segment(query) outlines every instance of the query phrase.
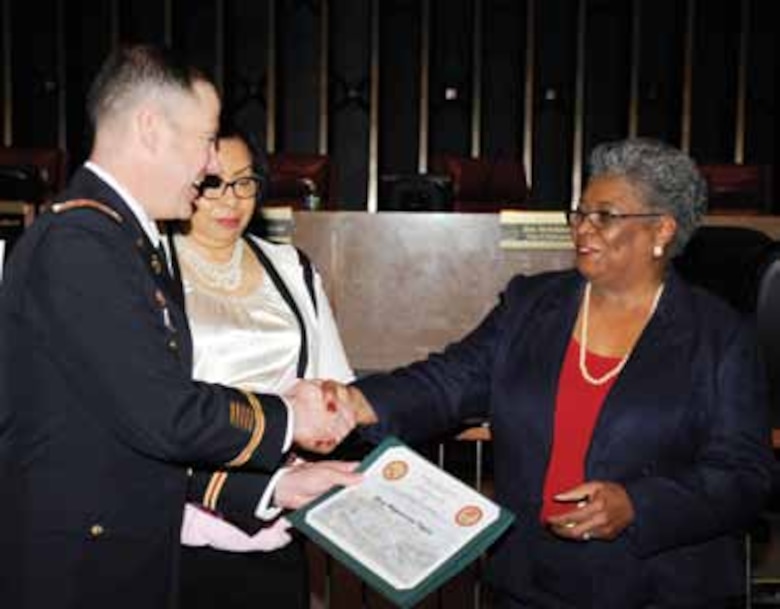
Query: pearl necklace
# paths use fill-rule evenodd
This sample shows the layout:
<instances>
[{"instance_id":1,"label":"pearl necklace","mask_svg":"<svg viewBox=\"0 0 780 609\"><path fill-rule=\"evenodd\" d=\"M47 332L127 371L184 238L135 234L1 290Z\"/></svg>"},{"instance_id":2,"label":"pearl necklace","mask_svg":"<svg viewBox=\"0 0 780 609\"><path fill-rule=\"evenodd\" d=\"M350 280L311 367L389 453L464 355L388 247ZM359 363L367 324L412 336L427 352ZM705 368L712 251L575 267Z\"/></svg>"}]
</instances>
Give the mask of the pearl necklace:
<instances>
[{"instance_id":1,"label":"pearl necklace","mask_svg":"<svg viewBox=\"0 0 780 609\"><path fill-rule=\"evenodd\" d=\"M588 325L591 285L589 281L586 285L583 301L581 332L579 350L579 369L585 381L596 386L601 385L605 383L616 376L621 372L633 350L633 347L622 357L615 367L608 371L602 376L597 378L592 376L587 369L586 361ZM664 289L664 284L661 284L656 291L647 320L651 319L656 310Z\"/></svg>"},{"instance_id":2,"label":"pearl necklace","mask_svg":"<svg viewBox=\"0 0 780 609\"><path fill-rule=\"evenodd\" d=\"M180 239L179 243L182 256L190 267L194 269L202 281L208 286L212 288L229 291L236 290L241 284L243 278L242 265L244 249L242 240L238 239L234 246L233 252L227 263L215 263L208 260L200 254L197 250L187 243L186 239Z\"/></svg>"}]
</instances>

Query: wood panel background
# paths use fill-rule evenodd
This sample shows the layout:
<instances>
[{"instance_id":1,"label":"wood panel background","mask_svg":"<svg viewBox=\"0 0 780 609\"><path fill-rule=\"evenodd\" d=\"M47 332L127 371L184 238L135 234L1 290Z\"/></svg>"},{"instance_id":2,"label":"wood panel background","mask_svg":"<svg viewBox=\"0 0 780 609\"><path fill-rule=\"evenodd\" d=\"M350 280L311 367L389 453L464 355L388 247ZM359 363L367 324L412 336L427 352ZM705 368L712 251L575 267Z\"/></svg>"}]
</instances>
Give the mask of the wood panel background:
<instances>
[{"instance_id":1,"label":"wood panel background","mask_svg":"<svg viewBox=\"0 0 780 609\"><path fill-rule=\"evenodd\" d=\"M498 214L295 212L293 241L309 254L322 274L351 363L359 371L384 370L419 359L469 332L495 304L501 291L512 276L571 267L573 251L535 250L506 250L499 247L500 227ZM704 222L709 225L744 226L760 229L776 240L780 237L780 217L735 216L709 216Z\"/></svg>"}]
</instances>

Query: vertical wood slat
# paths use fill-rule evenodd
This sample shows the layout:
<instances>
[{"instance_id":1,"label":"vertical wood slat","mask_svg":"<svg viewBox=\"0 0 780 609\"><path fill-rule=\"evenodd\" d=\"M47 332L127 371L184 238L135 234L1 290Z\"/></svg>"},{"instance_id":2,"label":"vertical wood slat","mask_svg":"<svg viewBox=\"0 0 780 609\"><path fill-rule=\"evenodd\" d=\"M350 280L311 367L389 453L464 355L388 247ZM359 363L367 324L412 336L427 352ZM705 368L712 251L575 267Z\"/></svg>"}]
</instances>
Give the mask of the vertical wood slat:
<instances>
[{"instance_id":1,"label":"vertical wood slat","mask_svg":"<svg viewBox=\"0 0 780 609\"><path fill-rule=\"evenodd\" d=\"M574 121L572 154L571 207L575 206L580 194L582 183L582 173L584 129L584 105L587 23L587 0L578 0L577 25L575 86Z\"/></svg>"},{"instance_id":2,"label":"vertical wood slat","mask_svg":"<svg viewBox=\"0 0 780 609\"><path fill-rule=\"evenodd\" d=\"M639 103L640 99L639 75L641 46L641 4L640 0L632 0L631 45L630 72L630 84L628 118L628 136L632 138L638 136Z\"/></svg>"},{"instance_id":3,"label":"vertical wood slat","mask_svg":"<svg viewBox=\"0 0 780 609\"><path fill-rule=\"evenodd\" d=\"M523 149L523 161L526 178L529 188L533 190L533 142L535 82L535 38L536 34L535 19L535 0L527 0L526 11L525 85L524 106L524 126Z\"/></svg>"},{"instance_id":4,"label":"vertical wood slat","mask_svg":"<svg viewBox=\"0 0 780 609\"><path fill-rule=\"evenodd\" d=\"M370 96L369 136L368 195L368 211L374 213L378 211L378 173L379 113L380 47L380 13L379 0L372 0L370 22Z\"/></svg>"},{"instance_id":5,"label":"vertical wood slat","mask_svg":"<svg viewBox=\"0 0 780 609\"><path fill-rule=\"evenodd\" d=\"M320 0L320 42L319 63L318 67L319 97L318 152L323 155L328 154L329 127L329 56L330 38L329 34L330 16L329 0Z\"/></svg>"},{"instance_id":6,"label":"vertical wood slat","mask_svg":"<svg viewBox=\"0 0 780 609\"><path fill-rule=\"evenodd\" d=\"M120 45L120 13L119 4L120 0L111 0L109 11L109 37L112 50L116 48Z\"/></svg>"},{"instance_id":7,"label":"vertical wood slat","mask_svg":"<svg viewBox=\"0 0 780 609\"><path fill-rule=\"evenodd\" d=\"M215 22L214 41L215 47L214 78L218 88L224 95L225 77L225 11L224 0L215 0Z\"/></svg>"},{"instance_id":8,"label":"vertical wood slat","mask_svg":"<svg viewBox=\"0 0 780 609\"><path fill-rule=\"evenodd\" d=\"M173 5L172 7L173 0L164 0L163 5L163 34L165 46L171 47L173 43Z\"/></svg>"},{"instance_id":9,"label":"vertical wood slat","mask_svg":"<svg viewBox=\"0 0 780 609\"><path fill-rule=\"evenodd\" d=\"M740 164L745 163L746 113L747 85L747 73L750 36L750 0L740 0L740 31L737 82L737 92L735 126L734 162Z\"/></svg>"},{"instance_id":10,"label":"vertical wood slat","mask_svg":"<svg viewBox=\"0 0 780 609\"><path fill-rule=\"evenodd\" d=\"M276 81L277 77L276 70L276 0L268 0L267 26L266 81L266 148L269 153L276 153L276 113L277 101L276 94L277 88Z\"/></svg>"},{"instance_id":11,"label":"vertical wood slat","mask_svg":"<svg viewBox=\"0 0 780 609\"><path fill-rule=\"evenodd\" d=\"M2 20L3 34L2 38L3 42L2 47L3 77L3 145L10 146L13 144L13 90L12 67L12 51L11 0L2 0Z\"/></svg>"},{"instance_id":12,"label":"vertical wood slat","mask_svg":"<svg viewBox=\"0 0 780 609\"><path fill-rule=\"evenodd\" d=\"M429 155L430 104L430 51L431 37L430 33L431 21L431 15L430 0L421 0L420 47L420 88L419 113L418 160L418 172L423 173L428 171Z\"/></svg>"},{"instance_id":13,"label":"vertical wood slat","mask_svg":"<svg viewBox=\"0 0 780 609\"><path fill-rule=\"evenodd\" d=\"M65 19L66 15L65 0L57 0L56 9L56 44L57 54L56 63L57 85L57 97L56 101L57 113L57 145L59 149L63 151L67 149L68 128L67 105L67 91L68 93L66 64L67 54L67 46L65 42Z\"/></svg>"},{"instance_id":14,"label":"vertical wood slat","mask_svg":"<svg viewBox=\"0 0 780 609\"><path fill-rule=\"evenodd\" d=\"M680 147L685 153L690 153L691 141L691 128L692 118L691 114L693 85L692 81L693 75L693 62L695 22L696 0L686 0L686 18L684 44L682 96L681 131L681 138Z\"/></svg>"},{"instance_id":15,"label":"vertical wood slat","mask_svg":"<svg viewBox=\"0 0 780 609\"><path fill-rule=\"evenodd\" d=\"M471 127L471 158L479 158L481 154L482 124L482 84L483 50L482 38L483 34L483 0L473 0L474 13L472 38L473 42L472 51L472 104Z\"/></svg>"}]
</instances>

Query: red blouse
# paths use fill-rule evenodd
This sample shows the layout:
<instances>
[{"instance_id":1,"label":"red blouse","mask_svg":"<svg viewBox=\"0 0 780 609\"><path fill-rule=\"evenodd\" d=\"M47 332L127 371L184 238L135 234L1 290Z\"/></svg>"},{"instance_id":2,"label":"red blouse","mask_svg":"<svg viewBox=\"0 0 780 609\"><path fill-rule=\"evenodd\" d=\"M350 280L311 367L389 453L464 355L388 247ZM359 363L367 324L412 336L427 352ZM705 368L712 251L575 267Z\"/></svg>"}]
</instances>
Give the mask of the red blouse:
<instances>
[{"instance_id":1,"label":"red blouse","mask_svg":"<svg viewBox=\"0 0 780 609\"><path fill-rule=\"evenodd\" d=\"M600 385L589 384L583 377L579 368L579 342L572 338L567 349L559 380L555 411L553 439L543 492L543 504L539 520L545 522L549 516L567 512L574 508L571 503L553 501L553 496L569 490L585 481L584 475L585 461L593 431L604 401L617 376ZM598 378L617 366L621 358L603 357L587 351L586 358L587 368L591 376Z\"/></svg>"}]
</instances>

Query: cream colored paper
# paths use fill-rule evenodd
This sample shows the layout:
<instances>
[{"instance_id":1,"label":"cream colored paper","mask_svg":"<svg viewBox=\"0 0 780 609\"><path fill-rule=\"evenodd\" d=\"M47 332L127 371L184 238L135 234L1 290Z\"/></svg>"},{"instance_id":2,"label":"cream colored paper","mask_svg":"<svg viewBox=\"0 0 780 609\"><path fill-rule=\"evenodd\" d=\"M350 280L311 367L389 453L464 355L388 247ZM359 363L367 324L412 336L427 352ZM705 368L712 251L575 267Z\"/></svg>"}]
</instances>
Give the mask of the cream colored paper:
<instances>
[{"instance_id":1,"label":"cream colored paper","mask_svg":"<svg viewBox=\"0 0 780 609\"><path fill-rule=\"evenodd\" d=\"M364 480L360 485L344 489L315 507L305 516L308 525L330 539L370 570L401 591L415 587L472 539L498 519L500 512L498 505L404 446L395 446L387 449L364 473Z\"/></svg>"}]
</instances>

